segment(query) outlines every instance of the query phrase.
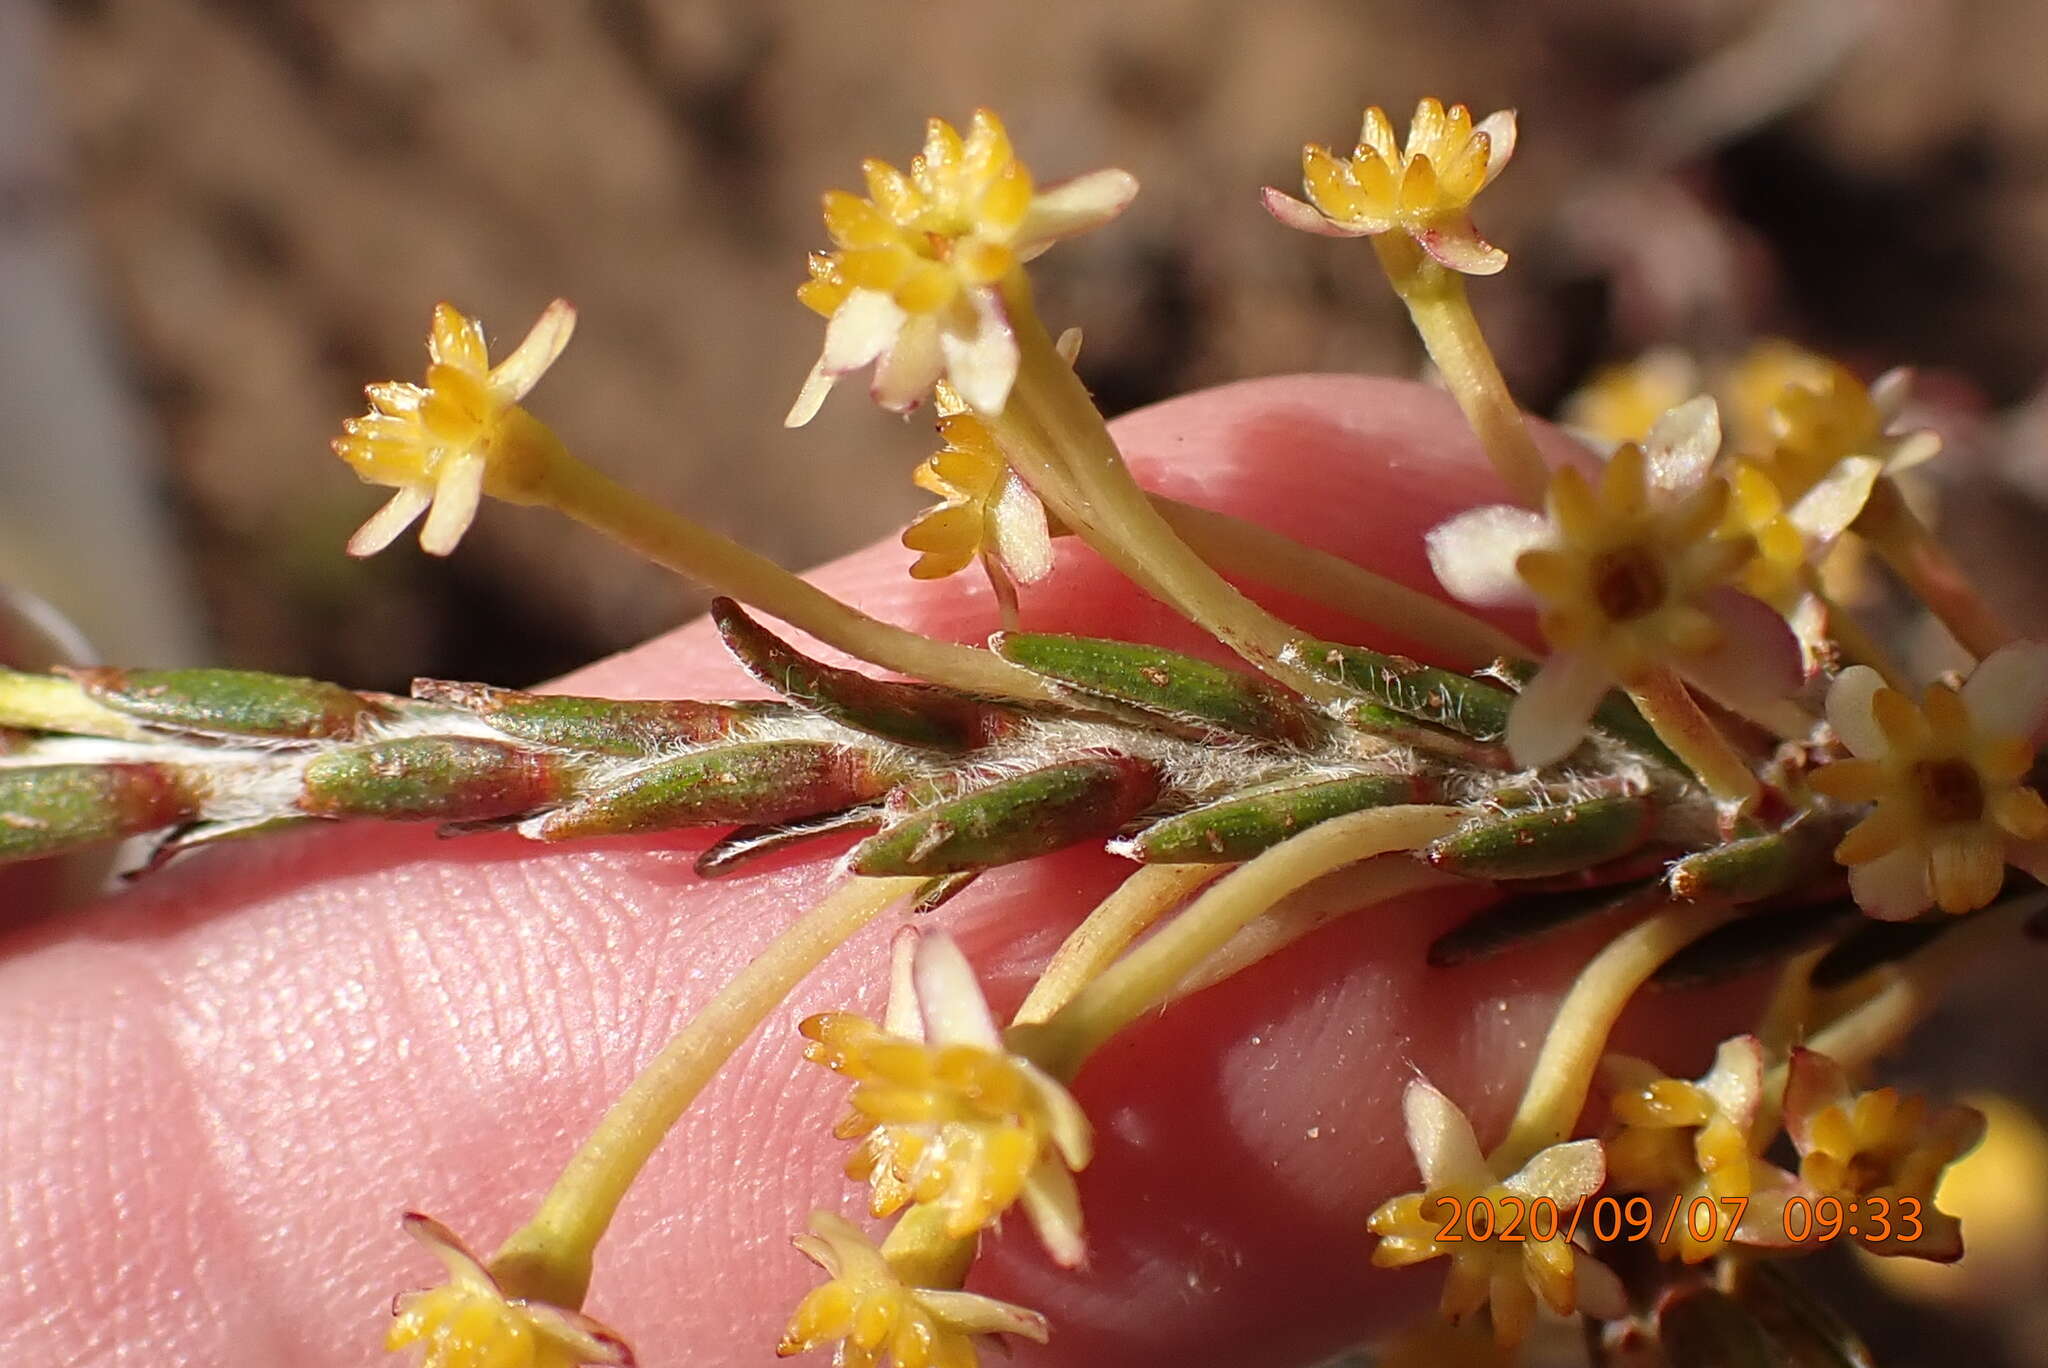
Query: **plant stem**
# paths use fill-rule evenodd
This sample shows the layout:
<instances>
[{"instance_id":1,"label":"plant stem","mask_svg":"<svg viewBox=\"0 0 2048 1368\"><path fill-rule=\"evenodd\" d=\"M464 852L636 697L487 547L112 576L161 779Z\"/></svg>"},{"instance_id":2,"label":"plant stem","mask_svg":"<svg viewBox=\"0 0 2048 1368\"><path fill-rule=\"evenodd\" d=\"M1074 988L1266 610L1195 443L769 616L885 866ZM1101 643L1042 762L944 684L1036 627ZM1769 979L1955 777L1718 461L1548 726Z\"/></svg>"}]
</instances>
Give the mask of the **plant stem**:
<instances>
[{"instance_id":1,"label":"plant stem","mask_svg":"<svg viewBox=\"0 0 2048 1368\"><path fill-rule=\"evenodd\" d=\"M1047 1022L1016 1028L1012 1043L1057 1077L1071 1078L1093 1051L1124 1027L1169 998L1184 979L1244 927L1284 897L1332 870L1392 851L1413 850L1454 828L1466 815L1460 807L1407 805L1362 811L1321 823L1245 863L1203 893L1191 906L1090 983Z\"/></svg>"},{"instance_id":2,"label":"plant stem","mask_svg":"<svg viewBox=\"0 0 2048 1368\"><path fill-rule=\"evenodd\" d=\"M1515 1172L1536 1153L1568 1138L1583 1110L1600 1060L1613 1027L1626 1004L1658 968L1688 944L1737 915L1738 907L1714 904L1676 905L1640 923L1607 945L1582 971L1558 1009L1507 1134L1489 1160L1496 1172Z\"/></svg>"},{"instance_id":3,"label":"plant stem","mask_svg":"<svg viewBox=\"0 0 2048 1368\"><path fill-rule=\"evenodd\" d=\"M1508 388L1469 304L1463 276L1428 257L1406 233L1387 232L1371 239L1381 265L1408 312L1431 358L1495 468L1515 499L1532 508L1541 508L1549 479L1548 469Z\"/></svg>"},{"instance_id":4,"label":"plant stem","mask_svg":"<svg viewBox=\"0 0 2048 1368\"><path fill-rule=\"evenodd\" d=\"M1019 272L1005 285L1004 297L1021 355L1019 375L1003 413L985 418L1006 458L1055 515L1131 580L1176 609L1265 672L1318 701L1333 701L1340 695L1330 686L1283 661L1282 651L1299 633L1246 598L1182 541L1129 472L1089 394L1036 315L1027 282Z\"/></svg>"},{"instance_id":5,"label":"plant stem","mask_svg":"<svg viewBox=\"0 0 2048 1368\"><path fill-rule=\"evenodd\" d=\"M1435 664L1468 671L1502 659L1529 656L1529 647L1504 631L1437 598L1378 575L1341 557L1303 545L1284 535L1233 516L1153 494L1152 501L1170 526L1200 555L1223 573L1279 588L1379 628L1401 634L1428 653Z\"/></svg>"},{"instance_id":6,"label":"plant stem","mask_svg":"<svg viewBox=\"0 0 2048 1368\"><path fill-rule=\"evenodd\" d=\"M1631 684L1627 691L1646 721L1719 801L1739 811L1753 805L1761 790L1753 770L1700 707L1683 682L1667 667L1658 667Z\"/></svg>"},{"instance_id":7,"label":"plant stem","mask_svg":"<svg viewBox=\"0 0 2048 1368\"><path fill-rule=\"evenodd\" d=\"M1049 1020L1110 963L1130 942L1197 888L1224 873L1226 866L1191 864L1161 864L1141 867L1089 913L1061 944L1016 1013L1012 1023L1037 1023Z\"/></svg>"},{"instance_id":8,"label":"plant stem","mask_svg":"<svg viewBox=\"0 0 2048 1368\"><path fill-rule=\"evenodd\" d=\"M1279 903L1241 929L1178 984L1169 1000L1173 1002L1231 978L1335 920L1419 890L1465 882L1421 861L1392 853L1331 874Z\"/></svg>"},{"instance_id":9,"label":"plant stem","mask_svg":"<svg viewBox=\"0 0 2048 1368\"><path fill-rule=\"evenodd\" d=\"M923 885L919 878L853 879L836 890L780 934L665 1045L605 1115L539 1205L532 1219L504 1243L490 1266L511 1295L542 1299L571 1309L580 1306L588 1285L594 1251L627 1191L666 1134L726 1059L824 958L887 907Z\"/></svg>"},{"instance_id":10,"label":"plant stem","mask_svg":"<svg viewBox=\"0 0 2048 1368\"><path fill-rule=\"evenodd\" d=\"M1981 599L1963 571L1906 504L1893 480L1879 479L1864 509L1850 527L1876 549L1882 558L1969 652L1980 659L2014 640L2014 634Z\"/></svg>"},{"instance_id":11,"label":"plant stem","mask_svg":"<svg viewBox=\"0 0 2048 1368\"><path fill-rule=\"evenodd\" d=\"M1034 677L982 649L936 641L861 613L756 553L715 532L656 505L629 488L565 454L539 474L527 500L546 504L668 569L776 617L843 651L883 668L972 692L1038 699L1051 698L1051 690Z\"/></svg>"}]
</instances>

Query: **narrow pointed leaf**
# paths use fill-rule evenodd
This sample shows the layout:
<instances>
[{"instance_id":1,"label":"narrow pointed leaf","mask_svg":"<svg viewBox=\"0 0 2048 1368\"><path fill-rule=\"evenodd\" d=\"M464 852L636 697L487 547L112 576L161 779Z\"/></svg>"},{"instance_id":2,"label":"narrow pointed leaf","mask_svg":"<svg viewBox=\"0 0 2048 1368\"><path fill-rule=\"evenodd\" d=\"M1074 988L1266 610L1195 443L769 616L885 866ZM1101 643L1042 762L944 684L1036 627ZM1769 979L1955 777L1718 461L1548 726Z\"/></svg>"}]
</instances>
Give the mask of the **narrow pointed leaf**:
<instances>
[{"instance_id":1,"label":"narrow pointed leaf","mask_svg":"<svg viewBox=\"0 0 2048 1368\"><path fill-rule=\"evenodd\" d=\"M783 823L839 811L876 800L889 788L895 775L868 751L825 741L796 740L742 744L682 756L637 770L623 780L521 826L523 834L546 841L629 834L708 825Z\"/></svg>"},{"instance_id":2,"label":"narrow pointed leaf","mask_svg":"<svg viewBox=\"0 0 2048 1368\"><path fill-rule=\"evenodd\" d=\"M155 727L195 733L300 740L356 737L367 723L388 715L390 709L336 685L311 679L232 669L133 670L94 668L69 672L91 698L107 707Z\"/></svg>"},{"instance_id":3,"label":"narrow pointed leaf","mask_svg":"<svg viewBox=\"0 0 2048 1368\"><path fill-rule=\"evenodd\" d=\"M788 700L855 729L909 745L958 752L984 745L1009 731L1020 718L1013 709L933 685L879 680L809 659L763 627L728 598L714 599L710 612L727 647L750 674Z\"/></svg>"},{"instance_id":4,"label":"narrow pointed leaf","mask_svg":"<svg viewBox=\"0 0 2048 1368\"><path fill-rule=\"evenodd\" d=\"M1286 745L1309 745L1321 731L1319 720L1295 694L1264 678L1161 648L1112 640L1050 634L1004 633L991 642L997 653L1013 663L1087 697L1104 699L1185 724L1216 729Z\"/></svg>"},{"instance_id":5,"label":"narrow pointed leaf","mask_svg":"<svg viewBox=\"0 0 2048 1368\"><path fill-rule=\"evenodd\" d=\"M1426 961L1433 967L1448 967L1492 956L1513 946L1532 941L1589 918L1630 910L1645 914L1669 903L1660 880L1647 880L1619 890L1613 886L1538 893L1515 893L1473 915L1430 944Z\"/></svg>"},{"instance_id":6,"label":"narrow pointed leaf","mask_svg":"<svg viewBox=\"0 0 2048 1368\"><path fill-rule=\"evenodd\" d=\"M912 915L920 916L936 910L975 882L982 875L979 869L932 876L912 899L909 908Z\"/></svg>"},{"instance_id":7,"label":"narrow pointed leaf","mask_svg":"<svg viewBox=\"0 0 2048 1368\"><path fill-rule=\"evenodd\" d=\"M1711 899L1740 903L1771 897L1824 876L1835 867L1830 852L1834 837L1811 822L1801 822L1777 831L1731 841L1680 859L1670 867L1669 882L1674 897L1684 902Z\"/></svg>"},{"instance_id":8,"label":"narrow pointed leaf","mask_svg":"<svg viewBox=\"0 0 2048 1368\"><path fill-rule=\"evenodd\" d=\"M1159 793L1160 775L1150 763L1127 756L1101 756L1062 763L1010 777L913 813L855 848L851 866L862 875L919 875L981 869L1046 854L1077 843L1111 837L1142 812Z\"/></svg>"},{"instance_id":9,"label":"narrow pointed leaf","mask_svg":"<svg viewBox=\"0 0 2048 1368\"><path fill-rule=\"evenodd\" d=\"M1857 926L1816 964L1810 980L1817 989L1826 990L1842 987L1872 970L1912 954L1929 944L1964 919L1942 916L1938 919L1898 922L1867 920Z\"/></svg>"},{"instance_id":10,"label":"narrow pointed leaf","mask_svg":"<svg viewBox=\"0 0 2048 1368\"><path fill-rule=\"evenodd\" d=\"M772 702L718 703L687 700L620 700L564 695L542 695L478 684L418 678L412 685L413 698L468 711L496 731L521 740L564 749L623 756L643 755L682 745L705 744L730 737L744 721L793 712L784 704Z\"/></svg>"},{"instance_id":11,"label":"narrow pointed leaf","mask_svg":"<svg viewBox=\"0 0 2048 1368\"><path fill-rule=\"evenodd\" d=\"M1420 777L1396 774L1358 776L1287 786L1222 800L1152 824L1118 849L1144 863L1225 863L1245 860L1312 826L1338 816L1372 807L1431 801Z\"/></svg>"},{"instance_id":12,"label":"narrow pointed leaf","mask_svg":"<svg viewBox=\"0 0 2048 1368\"><path fill-rule=\"evenodd\" d=\"M880 812L870 806L787 822L742 826L724 836L699 855L694 864L695 872L706 878L722 877L755 861L793 846L830 835L871 828L880 823Z\"/></svg>"},{"instance_id":13,"label":"narrow pointed leaf","mask_svg":"<svg viewBox=\"0 0 2048 1368\"><path fill-rule=\"evenodd\" d=\"M1647 840L1655 821L1655 805L1643 796L1617 796L1482 816L1430 844L1426 857L1439 868L1466 877L1493 879L1537 878L1562 874L1592 866L1630 852Z\"/></svg>"},{"instance_id":14,"label":"narrow pointed leaf","mask_svg":"<svg viewBox=\"0 0 2048 1368\"><path fill-rule=\"evenodd\" d=\"M1795 907L1771 907L1713 930L1679 951L1655 972L1652 982L1662 987L1691 987L1716 983L1769 964L1823 940L1861 916L1854 902L1845 899Z\"/></svg>"},{"instance_id":15,"label":"narrow pointed leaf","mask_svg":"<svg viewBox=\"0 0 2048 1368\"><path fill-rule=\"evenodd\" d=\"M157 830L188 819L196 813L196 799L171 766L147 763L97 764L81 763L0 767L0 864L28 860Z\"/></svg>"},{"instance_id":16,"label":"narrow pointed leaf","mask_svg":"<svg viewBox=\"0 0 2048 1368\"><path fill-rule=\"evenodd\" d=\"M1513 695L1493 685L1398 656L1356 647L1304 639L1285 648L1283 658L1326 681L1355 690L1404 715L1417 718L1475 740L1493 742L1504 738Z\"/></svg>"},{"instance_id":17,"label":"narrow pointed leaf","mask_svg":"<svg viewBox=\"0 0 2048 1368\"><path fill-rule=\"evenodd\" d=\"M1772 1361L1775 1368L1874 1368L1875 1360L1855 1332L1838 1314L1784 1269L1762 1260L1741 1262L1732 1290L1733 1297L1758 1324L1779 1353Z\"/></svg>"},{"instance_id":18,"label":"narrow pointed leaf","mask_svg":"<svg viewBox=\"0 0 2048 1368\"><path fill-rule=\"evenodd\" d=\"M1682 1289L1666 1296L1657 1310L1656 1339L1668 1368L1784 1368L1761 1326L1733 1299L1715 1288L1703 1286Z\"/></svg>"},{"instance_id":19,"label":"narrow pointed leaf","mask_svg":"<svg viewBox=\"0 0 2048 1368\"><path fill-rule=\"evenodd\" d=\"M299 807L309 814L328 817L369 817L393 820L481 821L528 811L558 798L565 776L555 756L482 738L417 736L343 747L312 759L304 770Z\"/></svg>"}]
</instances>

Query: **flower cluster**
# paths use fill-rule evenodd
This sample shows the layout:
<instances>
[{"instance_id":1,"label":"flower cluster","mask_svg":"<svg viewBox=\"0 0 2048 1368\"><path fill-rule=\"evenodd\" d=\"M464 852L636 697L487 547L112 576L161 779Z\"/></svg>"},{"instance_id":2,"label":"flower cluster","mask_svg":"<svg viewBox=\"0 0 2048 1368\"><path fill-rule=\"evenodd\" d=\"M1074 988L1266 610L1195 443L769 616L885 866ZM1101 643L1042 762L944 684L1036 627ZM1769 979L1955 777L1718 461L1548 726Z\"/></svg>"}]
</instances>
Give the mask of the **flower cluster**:
<instances>
[{"instance_id":1,"label":"flower cluster","mask_svg":"<svg viewBox=\"0 0 2048 1368\"><path fill-rule=\"evenodd\" d=\"M1513 111L1499 111L1474 124L1468 108L1425 97L1413 113L1405 146L1397 143L1389 118L1378 106L1366 110L1357 146L1349 158L1339 158L1319 144L1305 146L1302 161L1306 203L1270 187L1264 192L1267 209L1285 225L1321 235L1355 237L1402 231L1440 265L1465 274L1491 275L1505 268L1508 254L1481 238L1468 212L1475 196L1499 175L1515 152L1516 124Z\"/></svg>"},{"instance_id":2,"label":"flower cluster","mask_svg":"<svg viewBox=\"0 0 2048 1368\"><path fill-rule=\"evenodd\" d=\"M1609 1176L1620 1190L1667 1193L1688 1216L1702 1199L1718 1216L1711 1229L1702 1234L1698 1223L1683 1219L1659 1224L1663 1251L1692 1264L1717 1255L1734 1233L1738 1208L1727 1203L1752 1196L1764 1166L1755 1156L1754 1133L1764 1095L1764 1049L1756 1036L1746 1035L1722 1042L1710 1071L1698 1080L1672 1080L1648 1062L1628 1056L1609 1056L1603 1065L1616 1130L1605 1142Z\"/></svg>"},{"instance_id":3,"label":"flower cluster","mask_svg":"<svg viewBox=\"0 0 2048 1368\"><path fill-rule=\"evenodd\" d=\"M564 350L574 329L575 313L565 300L554 300L515 350L495 367L491 366L481 323L444 302L435 307L428 343L430 361L424 386L397 381L369 385L370 413L347 421L332 448L365 482L394 487L398 492L358 530L347 546L351 554L364 557L383 550L425 512L420 544L429 554L449 555L472 523L486 487L504 479L505 469L556 447L554 436L519 405Z\"/></svg>"},{"instance_id":4,"label":"flower cluster","mask_svg":"<svg viewBox=\"0 0 2048 1368\"><path fill-rule=\"evenodd\" d=\"M446 1265L448 1281L432 1288L400 1294L393 1303L393 1320L386 1337L386 1348L394 1350L417 1344L423 1348L422 1368L575 1368L579 1365L630 1368L635 1359L625 1342L609 1328L575 1310L510 1296L486 1266L443 1224L417 1212L403 1217L404 1228Z\"/></svg>"},{"instance_id":5,"label":"flower cluster","mask_svg":"<svg viewBox=\"0 0 2048 1368\"><path fill-rule=\"evenodd\" d=\"M1575 467L1560 468L1550 479L1546 514L1505 504L1474 509L1435 527L1428 535L1429 559L1440 581L1455 597L1481 606L1536 605L1551 654L1514 705L1506 740L1517 762L1534 768L1560 760L1576 746L1600 700L1615 684L1631 685L1656 668L1673 667L1710 695L1739 708L1764 704L1796 687L1800 674L1796 643L1781 617L1734 586L1754 553L1753 541L1721 536L1729 489L1713 469L1721 438L1715 404L1703 397L1665 414L1644 448L1628 443L1614 450L1595 488Z\"/></svg>"},{"instance_id":6,"label":"flower cluster","mask_svg":"<svg viewBox=\"0 0 2048 1368\"><path fill-rule=\"evenodd\" d=\"M839 376L874 365L873 398L886 409L908 411L944 376L971 409L987 414L1003 410L1020 360L1000 290L1018 268L1058 240L1101 225L1120 214L1138 190L1135 179L1120 170L1104 170L1041 189L1015 154L1001 121L988 110L976 111L965 137L943 119L930 121L923 149L906 173L875 159L864 163L868 195L834 192L825 196L824 219L836 250L813 255L798 298L829 321L823 350L785 422L791 427L808 423Z\"/></svg>"},{"instance_id":7,"label":"flower cluster","mask_svg":"<svg viewBox=\"0 0 2048 1368\"><path fill-rule=\"evenodd\" d=\"M1080 1208L1072 1174L1087 1165L1092 1147L1089 1123L1066 1089L1028 1060L1008 1051L965 958L949 937L934 933L916 944L912 966L917 1035L898 1033L844 1012L807 1018L799 1027L810 1042L806 1057L854 1080L850 1112L835 1131L842 1138L863 1141L848 1165L848 1175L871 1184L873 1213L886 1216L912 1201L939 1209L949 1235L963 1238L989 1226L1013 1204L1020 1204L1052 1256L1063 1265L1078 1265L1083 1254ZM908 1022L899 1004L891 1017Z\"/></svg>"},{"instance_id":8,"label":"flower cluster","mask_svg":"<svg viewBox=\"0 0 2048 1368\"><path fill-rule=\"evenodd\" d=\"M921 554L909 572L916 579L935 579L953 575L978 558L998 585L1035 583L1051 572L1051 538L1046 511L1036 496L1009 466L987 426L963 403L948 383L942 381L936 387L939 429L945 445L916 469L912 478L919 487L938 495L944 502L918 515L902 535L902 545Z\"/></svg>"},{"instance_id":9,"label":"flower cluster","mask_svg":"<svg viewBox=\"0 0 2048 1368\"><path fill-rule=\"evenodd\" d=\"M1859 904L1875 917L1909 919L1934 906L1955 914L1982 908L1999 893L2008 862L2038 876L2048 874L2048 804L2026 780L2036 761L2035 737L2048 722L2048 644L2021 641L1986 657L1958 691L1936 683L1917 707L1868 667L1845 670L1828 694L1828 721L1854 758L1836 761L1811 775L1812 787L1835 800L1876 805L1836 848Z\"/></svg>"},{"instance_id":10,"label":"flower cluster","mask_svg":"<svg viewBox=\"0 0 2048 1368\"><path fill-rule=\"evenodd\" d=\"M811 1213L808 1235L793 1237L795 1246L829 1275L800 1302L776 1351L782 1357L836 1344L835 1368L874 1368L888 1361L898 1368L976 1368L980 1360L976 1338L1011 1334L1043 1343L1049 1332L1043 1315L991 1298L954 1289L919 1286L846 1220L822 1211Z\"/></svg>"},{"instance_id":11,"label":"flower cluster","mask_svg":"<svg viewBox=\"0 0 2048 1368\"><path fill-rule=\"evenodd\" d=\"M1546 1148L1511 1173L1499 1173L1480 1149L1468 1118L1449 1098L1418 1077L1408 1083L1402 1102L1408 1143L1422 1176L1423 1190L1392 1198L1371 1214L1367 1227L1380 1238L1371 1258L1377 1267L1399 1267L1448 1256L1451 1265L1439 1308L1443 1316L1456 1321L1487 1307L1498 1344L1520 1344L1532 1325L1538 1301L1559 1315L1617 1316L1625 1307L1625 1297L1614 1274L1552 1229L1548 1238L1486 1239L1439 1240L1446 1225L1445 1204L1505 1209L1503 1199L1512 1196L1522 1208L1542 1201L1555 1210L1570 1211L1601 1189L1607 1175L1599 1141L1581 1140Z\"/></svg>"}]
</instances>

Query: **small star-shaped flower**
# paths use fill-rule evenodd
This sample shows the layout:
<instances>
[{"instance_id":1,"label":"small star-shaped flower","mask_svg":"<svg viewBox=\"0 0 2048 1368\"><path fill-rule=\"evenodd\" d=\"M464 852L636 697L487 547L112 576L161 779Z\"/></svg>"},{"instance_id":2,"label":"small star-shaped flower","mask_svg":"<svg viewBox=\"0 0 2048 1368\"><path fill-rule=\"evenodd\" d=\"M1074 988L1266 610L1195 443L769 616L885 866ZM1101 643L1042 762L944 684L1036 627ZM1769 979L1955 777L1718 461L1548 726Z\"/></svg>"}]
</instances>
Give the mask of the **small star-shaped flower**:
<instances>
[{"instance_id":1,"label":"small star-shaped flower","mask_svg":"<svg viewBox=\"0 0 2048 1368\"><path fill-rule=\"evenodd\" d=\"M393 1302L394 1320L386 1336L386 1348L395 1351L416 1344L423 1348L422 1368L572 1368L576 1365L630 1368L635 1359L625 1341L603 1324L573 1309L508 1296L486 1266L446 1226L415 1211L402 1217L405 1229L447 1266L448 1280L439 1286L400 1294Z\"/></svg>"}]
</instances>

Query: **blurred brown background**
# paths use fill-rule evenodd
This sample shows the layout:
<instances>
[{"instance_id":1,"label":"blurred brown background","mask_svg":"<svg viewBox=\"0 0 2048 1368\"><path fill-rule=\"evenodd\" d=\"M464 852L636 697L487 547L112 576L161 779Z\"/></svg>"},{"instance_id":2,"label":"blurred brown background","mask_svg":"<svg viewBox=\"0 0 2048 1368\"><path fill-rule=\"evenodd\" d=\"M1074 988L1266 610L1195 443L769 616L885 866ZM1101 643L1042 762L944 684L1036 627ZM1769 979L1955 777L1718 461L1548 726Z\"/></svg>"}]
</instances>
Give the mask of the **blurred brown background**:
<instances>
[{"instance_id":1,"label":"blurred brown background","mask_svg":"<svg viewBox=\"0 0 2048 1368\"><path fill-rule=\"evenodd\" d=\"M1545 408L1597 363L1661 340L1720 347L1758 330L1783 331L1877 366L1912 359L1965 419L2023 400L2048 364L2047 13L2037 0L1439 0L1276 0L1272 3L660 3L650 0L66 0L38 10L41 103L54 149L45 178L12 192L13 213L59 215L81 236L90 292L141 418L147 464L216 659L391 687L420 672L525 683L678 622L699 604L691 590L540 514L496 508L447 564L402 548L365 568L340 555L342 537L379 499L324 453L367 379L419 376L426 315L439 297L459 302L508 345L557 292L582 309L578 338L533 402L582 455L792 565L805 566L895 529L921 502L906 473L931 444L926 422L894 423L844 394L803 433L777 424L818 345L820 325L792 299L823 187L856 183L862 155L907 160L925 115L997 106L1042 176L1125 164L1146 188L1123 224L1054 252L1040 272L1050 318L1086 326L1085 374L1112 412L1236 376L1310 369L1413 372L1417 349L1362 254L1284 233L1257 208L1260 183L1292 183L1300 141L1349 143L1363 102L1404 111L1423 92L1522 111L1523 151L1480 217L1517 261L1475 292L1521 395Z\"/></svg>"},{"instance_id":2,"label":"blurred brown background","mask_svg":"<svg viewBox=\"0 0 2048 1368\"><path fill-rule=\"evenodd\" d=\"M1236 377L1319 368L1414 374L1419 352L1366 252L1285 233L1257 207L1261 183L1293 184L1302 140L1348 145L1365 102L1404 113L1424 93L1522 112L1522 151L1479 215L1515 264L1473 291L1519 395L1546 411L1599 365L1661 342L1724 353L1759 332L1784 333L1874 370L1905 361L1923 366L1924 418L1946 431L1944 518L2015 618L2042 629L2038 540L2048 480L2048 322L2048 7L2039 0L1204 0L708 3L600 0L0 0L0 577L28 581L134 663L187 655L394 689L415 673L529 683L682 621L702 604L696 592L539 513L495 507L445 564L401 545L366 566L343 557L341 541L384 496L355 482L324 448L369 379L419 377L431 304L453 299L508 346L556 293L579 304L579 335L532 403L588 459L795 567L896 531L922 500L906 476L932 445L926 421L893 422L844 392L807 431L778 426L822 335L793 297L825 187L857 184L861 156L907 161L925 116L996 106L1043 178L1120 163L1146 187L1123 223L1051 254L1037 273L1049 320L1087 330L1082 372L1112 412ZM1968 1362L2048 1362L2039 1322L1962 1315L1935 1333ZM2018 1041L2005 1076L2048 1075L2044 1047ZM1975 1084L1985 1071L1937 1054L1924 1067ZM2016 1016L2039 1002L2016 983L2000 988Z\"/></svg>"}]
</instances>

